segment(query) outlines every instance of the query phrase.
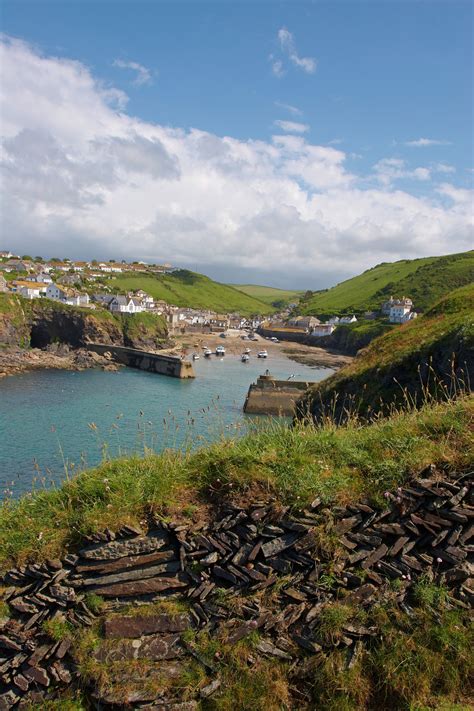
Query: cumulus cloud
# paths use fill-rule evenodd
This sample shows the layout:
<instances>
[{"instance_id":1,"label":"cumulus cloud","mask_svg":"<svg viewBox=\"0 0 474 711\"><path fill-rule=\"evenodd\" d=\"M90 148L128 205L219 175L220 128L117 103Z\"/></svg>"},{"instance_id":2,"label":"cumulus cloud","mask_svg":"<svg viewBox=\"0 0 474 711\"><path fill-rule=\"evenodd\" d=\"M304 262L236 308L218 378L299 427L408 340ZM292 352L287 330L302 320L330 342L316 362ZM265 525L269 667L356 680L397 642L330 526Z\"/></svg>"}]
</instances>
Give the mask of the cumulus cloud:
<instances>
[{"instance_id":1,"label":"cumulus cloud","mask_svg":"<svg viewBox=\"0 0 474 711\"><path fill-rule=\"evenodd\" d=\"M383 185L389 185L396 180L405 179L410 179L422 181L428 181L431 177L431 173L429 169L425 167L419 167L412 169L407 168L406 161L395 158L383 158L375 164L374 169L377 178Z\"/></svg>"},{"instance_id":2,"label":"cumulus cloud","mask_svg":"<svg viewBox=\"0 0 474 711\"><path fill-rule=\"evenodd\" d=\"M404 146L405 145L411 147L425 147L447 145L451 145L450 141L425 138L417 139L405 142Z\"/></svg>"},{"instance_id":3,"label":"cumulus cloud","mask_svg":"<svg viewBox=\"0 0 474 711\"><path fill-rule=\"evenodd\" d=\"M126 113L126 95L96 79L82 63L42 55L25 43L7 39L0 45L3 80L1 85L2 139L0 148L3 194L1 225L4 247L23 253L65 254L78 258L109 257L171 262L239 280L239 273L276 283L320 288L381 261L458 251L472 246L472 193L446 182L434 190L428 178L429 168L411 166L394 158L381 159L371 175L358 176L348 169L345 151L311 143L301 134L277 134L267 141L223 137L194 128L189 130L143 121ZM391 188L391 182L408 174L427 192L422 196Z\"/></svg>"},{"instance_id":4,"label":"cumulus cloud","mask_svg":"<svg viewBox=\"0 0 474 711\"><path fill-rule=\"evenodd\" d=\"M297 122L290 121L284 120L275 120L274 125L286 132L295 133L304 133L309 131L309 125Z\"/></svg>"},{"instance_id":5,"label":"cumulus cloud","mask_svg":"<svg viewBox=\"0 0 474 711\"><path fill-rule=\"evenodd\" d=\"M147 85L152 83L152 74L150 70L141 64L133 61L126 61L119 59L114 59L113 66L123 69L127 69L131 70L135 73L135 77L132 83L138 86Z\"/></svg>"},{"instance_id":6,"label":"cumulus cloud","mask_svg":"<svg viewBox=\"0 0 474 711\"><path fill-rule=\"evenodd\" d=\"M283 26L278 32L277 36L281 51L285 53L293 65L301 69L307 73L311 74L315 72L317 67L317 61L311 57L302 57L298 55L293 34Z\"/></svg>"}]
</instances>

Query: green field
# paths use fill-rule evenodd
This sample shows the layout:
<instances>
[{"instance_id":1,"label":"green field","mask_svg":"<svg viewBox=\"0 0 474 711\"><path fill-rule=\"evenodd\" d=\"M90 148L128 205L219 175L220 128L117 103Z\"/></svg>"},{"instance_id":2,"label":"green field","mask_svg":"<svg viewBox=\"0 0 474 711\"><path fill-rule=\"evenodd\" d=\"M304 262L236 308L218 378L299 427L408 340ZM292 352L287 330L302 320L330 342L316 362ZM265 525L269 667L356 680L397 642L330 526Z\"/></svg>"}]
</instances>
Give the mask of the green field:
<instances>
[{"instance_id":1,"label":"green field","mask_svg":"<svg viewBox=\"0 0 474 711\"><path fill-rule=\"evenodd\" d=\"M305 291L286 290L259 285L247 284L236 284L234 285L228 285L250 296L266 303L272 306L276 303L285 305L298 302Z\"/></svg>"},{"instance_id":2,"label":"green field","mask_svg":"<svg viewBox=\"0 0 474 711\"><path fill-rule=\"evenodd\" d=\"M424 311L446 294L457 288L474 281L474 251L439 257L431 257L413 260L403 260L392 263L382 263L353 278L345 281L327 290L315 292L300 303L300 313L325 317L333 314L352 313L360 314L367 310L380 309L381 304L391 295L395 297L408 296L413 300L415 309Z\"/></svg>"},{"instance_id":3,"label":"green field","mask_svg":"<svg viewBox=\"0 0 474 711\"><path fill-rule=\"evenodd\" d=\"M438 397L443 398L459 390L470 390L474 376L474 284L470 284L456 290L443 298L423 315L376 338L348 365L310 391L305 404L318 419L327 409L333 413L336 409L343 418L352 411L362 414L386 411L386 407L401 406L407 403L419 405L425 398ZM308 401L313 403L309 408Z\"/></svg>"},{"instance_id":4,"label":"green field","mask_svg":"<svg viewBox=\"0 0 474 711\"><path fill-rule=\"evenodd\" d=\"M257 314L269 314L274 310L269 304L248 295L234 287L216 282L203 275L186 270L180 270L170 274L154 275L146 274L122 275L106 280L107 285L116 291L124 292L142 289L152 296L157 300L163 300L170 304L183 307L202 308L224 313L237 312L245 316Z\"/></svg>"}]
</instances>

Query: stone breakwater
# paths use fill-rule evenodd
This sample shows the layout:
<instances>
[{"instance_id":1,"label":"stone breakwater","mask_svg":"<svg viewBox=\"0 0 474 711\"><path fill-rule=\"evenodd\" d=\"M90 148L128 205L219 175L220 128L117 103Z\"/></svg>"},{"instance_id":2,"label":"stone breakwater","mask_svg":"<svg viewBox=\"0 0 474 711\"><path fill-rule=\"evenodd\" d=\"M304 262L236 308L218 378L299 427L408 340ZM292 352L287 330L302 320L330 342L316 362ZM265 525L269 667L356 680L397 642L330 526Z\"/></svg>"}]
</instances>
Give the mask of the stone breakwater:
<instances>
[{"instance_id":1,"label":"stone breakwater","mask_svg":"<svg viewBox=\"0 0 474 711\"><path fill-rule=\"evenodd\" d=\"M0 624L0 709L22 708L54 698L70 685L85 686L76 663L74 635L55 642L47 636L44 625L47 620L64 620L77 632L101 624L102 634L93 654L96 662L110 665L108 687L88 681L87 694L94 708L148 708L187 711L198 708L198 701L220 692L219 661L202 655L188 631L205 630L211 637L223 636L231 646L257 630L256 653L289 663L293 680L303 679L307 657L329 654L335 645L346 653L346 668L351 669L365 648L378 636L377 627L358 623L354 618L344 623L337 639L329 639L322 634L321 620L325 609L339 602L365 610L391 595L396 605L410 617L415 583L421 577L447 586L450 607L472 610L474 586L474 566L469 562L474 532L473 473L449 477L430 468L406 486L386 495L386 508L380 511L365 503L326 510L318 499L301 512L260 501L244 508L225 499L225 489L218 492L222 503L209 520L194 525L152 520L147 533L129 526L95 535L77 554L9 570L4 577L4 598L12 614ZM195 699L181 698L179 684L172 690L159 691L159 679L179 679L190 660L202 666L205 677ZM162 599L179 601L185 611L173 614L147 612L147 605ZM98 614L87 606L89 592L105 600L105 609ZM256 663L251 654L247 664ZM299 687L304 697L304 682Z\"/></svg>"}]
</instances>

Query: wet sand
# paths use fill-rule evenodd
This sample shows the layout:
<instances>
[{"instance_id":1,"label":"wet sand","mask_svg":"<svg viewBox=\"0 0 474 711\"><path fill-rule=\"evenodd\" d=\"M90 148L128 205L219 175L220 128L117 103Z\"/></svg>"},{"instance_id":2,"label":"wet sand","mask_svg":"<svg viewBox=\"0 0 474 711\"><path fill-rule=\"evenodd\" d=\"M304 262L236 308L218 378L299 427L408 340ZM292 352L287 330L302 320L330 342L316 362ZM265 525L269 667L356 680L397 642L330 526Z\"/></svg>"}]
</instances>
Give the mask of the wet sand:
<instances>
[{"instance_id":1,"label":"wet sand","mask_svg":"<svg viewBox=\"0 0 474 711\"><path fill-rule=\"evenodd\" d=\"M315 367L326 367L338 369L351 362L353 357L325 349L287 341L275 343L257 334L257 341L242 340L240 332L228 332L227 338L223 338L218 334L189 334L173 336L176 346L168 351L173 354L184 354L189 358L194 351L201 353L204 347L208 347L214 351L217 345L221 345L225 347L227 354L240 355L248 346L254 356L260 350L266 349L269 354L279 352L296 362Z\"/></svg>"}]
</instances>

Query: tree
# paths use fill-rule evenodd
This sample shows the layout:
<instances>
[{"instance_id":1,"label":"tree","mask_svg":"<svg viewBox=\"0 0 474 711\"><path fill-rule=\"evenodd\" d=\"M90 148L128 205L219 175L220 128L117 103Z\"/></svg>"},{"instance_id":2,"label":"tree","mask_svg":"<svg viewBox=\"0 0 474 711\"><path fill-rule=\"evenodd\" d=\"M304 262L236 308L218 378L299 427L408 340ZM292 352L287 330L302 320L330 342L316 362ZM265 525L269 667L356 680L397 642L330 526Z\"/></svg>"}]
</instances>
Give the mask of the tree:
<instances>
[{"instance_id":1,"label":"tree","mask_svg":"<svg viewBox=\"0 0 474 711\"><path fill-rule=\"evenodd\" d=\"M33 258L29 255L23 255L21 258L22 260L27 261L33 261Z\"/></svg>"}]
</instances>

